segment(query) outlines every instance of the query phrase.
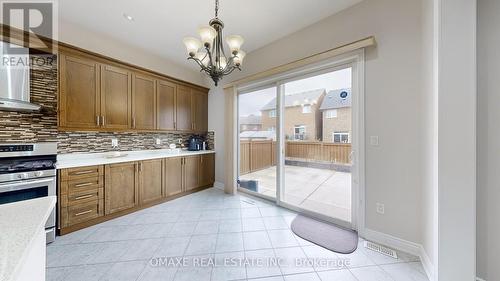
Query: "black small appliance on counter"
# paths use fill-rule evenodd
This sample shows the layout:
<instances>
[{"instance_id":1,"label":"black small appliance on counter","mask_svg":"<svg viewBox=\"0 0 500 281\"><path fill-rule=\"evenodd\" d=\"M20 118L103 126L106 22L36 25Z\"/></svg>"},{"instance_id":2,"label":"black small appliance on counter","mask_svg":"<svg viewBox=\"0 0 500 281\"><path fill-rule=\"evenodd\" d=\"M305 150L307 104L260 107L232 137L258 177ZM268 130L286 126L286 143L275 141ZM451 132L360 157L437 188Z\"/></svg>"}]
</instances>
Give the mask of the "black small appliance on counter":
<instances>
[{"instance_id":1,"label":"black small appliance on counter","mask_svg":"<svg viewBox=\"0 0 500 281\"><path fill-rule=\"evenodd\" d=\"M198 151L202 150L207 149L204 144L205 143L204 138L198 135L193 135L189 138L188 145L188 150L191 151Z\"/></svg>"}]
</instances>

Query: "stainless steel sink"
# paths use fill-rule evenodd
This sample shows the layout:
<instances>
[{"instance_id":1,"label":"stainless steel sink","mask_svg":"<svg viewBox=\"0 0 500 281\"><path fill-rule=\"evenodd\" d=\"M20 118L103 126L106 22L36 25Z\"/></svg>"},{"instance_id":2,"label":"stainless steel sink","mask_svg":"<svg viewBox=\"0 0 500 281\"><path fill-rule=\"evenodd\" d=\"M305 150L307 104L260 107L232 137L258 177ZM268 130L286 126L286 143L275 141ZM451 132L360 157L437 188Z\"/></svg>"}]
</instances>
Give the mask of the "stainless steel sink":
<instances>
[{"instance_id":1,"label":"stainless steel sink","mask_svg":"<svg viewBox=\"0 0 500 281\"><path fill-rule=\"evenodd\" d=\"M109 159L110 158L118 158L125 157L129 154L127 153L121 152L119 151L115 151L117 152L112 152L108 153L105 155L104 156L104 157Z\"/></svg>"}]
</instances>

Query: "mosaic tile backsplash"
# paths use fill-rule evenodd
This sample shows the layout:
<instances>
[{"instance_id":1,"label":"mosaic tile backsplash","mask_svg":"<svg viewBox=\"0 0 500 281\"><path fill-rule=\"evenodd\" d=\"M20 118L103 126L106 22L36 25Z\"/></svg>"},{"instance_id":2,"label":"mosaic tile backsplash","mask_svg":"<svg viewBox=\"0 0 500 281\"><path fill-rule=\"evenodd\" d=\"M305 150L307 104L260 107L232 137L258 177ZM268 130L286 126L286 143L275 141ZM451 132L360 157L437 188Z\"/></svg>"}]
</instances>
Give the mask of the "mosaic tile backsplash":
<instances>
[{"instance_id":1,"label":"mosaic tile backsplash","mask_svg":"<svg viewBox=\"0 0 500 281\"><path fill-rule=\"evenodd\" d=\"M74 132L58 131L57 126L57 67L56 56L52 65L32 66L30 80L31 102L42 105L42 111L34 113L0 111L0 143L54 142L58 142L58 153L93 152L101 152L112 151L111 139L116 138L119 142L118 150L138 150L167 148L170 143L178 143L179 138L182 144L186 145L191 134L187 133L173 133L111 132L94 132L80 131ZM214 132L209 132L204 136L207 141L209 149L213 149L215 145L215 137ZM161 141L161 145L155 145L158 137Z\"/></svg>"}]
</instances>

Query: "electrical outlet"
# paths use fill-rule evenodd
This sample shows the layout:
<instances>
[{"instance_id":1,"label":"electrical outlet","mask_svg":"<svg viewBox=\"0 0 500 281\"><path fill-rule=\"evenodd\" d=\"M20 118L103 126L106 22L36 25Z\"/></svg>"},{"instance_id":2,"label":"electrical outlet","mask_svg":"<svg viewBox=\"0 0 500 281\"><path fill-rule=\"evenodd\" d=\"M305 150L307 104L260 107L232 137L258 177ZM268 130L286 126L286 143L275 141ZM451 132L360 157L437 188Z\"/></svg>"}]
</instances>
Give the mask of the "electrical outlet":
<instances>
[{"instance_id":1,"label":"electrical outlet","mask_svg":"<svg viewBox=\"0 0 500 281\"><path fill-rule=\"evenodd\" d=\"M378 146L379 144L379 137L377 136L370 136L370 145L374 146Z\"/></svg>"},{"instance_id":2,"label":"electrical outlet","mask_svg":"<svg viewBox=\"0 0 500 281\"><path fill-rule=\"evenodd\" d=\"M118 140L119 139L114 138L112 139L111 140L111 144L113 147L117 147L119 143Z\"/></svg>"},{"instance_id":3,"label":"electrical outlet","mask_svg":"<svg viewBox=\"0 0 500 281\"><path fill-rule=\"evenodd\" d=\"M155 138L155 141L156 145L161 145L161 139L159 138Z\"/></svg>"},{"instance_id":4,"label":"electrical outlet","mask_svg":"<svg viewBox=\"0 0 500 281\"><path fill-rule=\"evenodd\" d=\"M381 203L376 203L376 212L383 215L385 214L385 205Z\"/></svg>"}]
</instances>

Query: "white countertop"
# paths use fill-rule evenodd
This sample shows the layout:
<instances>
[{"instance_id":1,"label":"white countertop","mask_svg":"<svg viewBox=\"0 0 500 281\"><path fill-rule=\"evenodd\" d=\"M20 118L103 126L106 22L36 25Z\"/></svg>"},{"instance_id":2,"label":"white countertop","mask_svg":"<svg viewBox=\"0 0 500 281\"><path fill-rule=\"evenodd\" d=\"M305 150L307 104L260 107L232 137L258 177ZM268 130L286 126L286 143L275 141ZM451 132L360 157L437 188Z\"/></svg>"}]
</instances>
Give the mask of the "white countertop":
<instances>
[{"instance_id":1,"label":"white countertop","mask_svg":"<svg viewBox=\"0 0 500 281\"><path fill-rule=\"evenodd\" d=\"M13 280L16 275L22 266L30 250L33 246L33 241L37 233L43 229L48 218L57 201L56 196L50 196L0 205L0 280Z\"/></svg>"},{"instance_id":2,"label":"white countertop","mask_svg":"<svg viewBox=\"0 0 500 281\"><path fill-rule=\"evenodd\" d=\"M119 151L127 156L111 158L106 157L110 155L114 152L94 153L81 153L59 154L57 156L57 169L61 169L78 167L100 165L118 163L137 161L143 160L163 158L196 155L212 153L216 153L214 150L191 151L183 150L177 153L173 153L168 149L159 149L155 150L127 151Z\"/></svg>"}]
</instances>

